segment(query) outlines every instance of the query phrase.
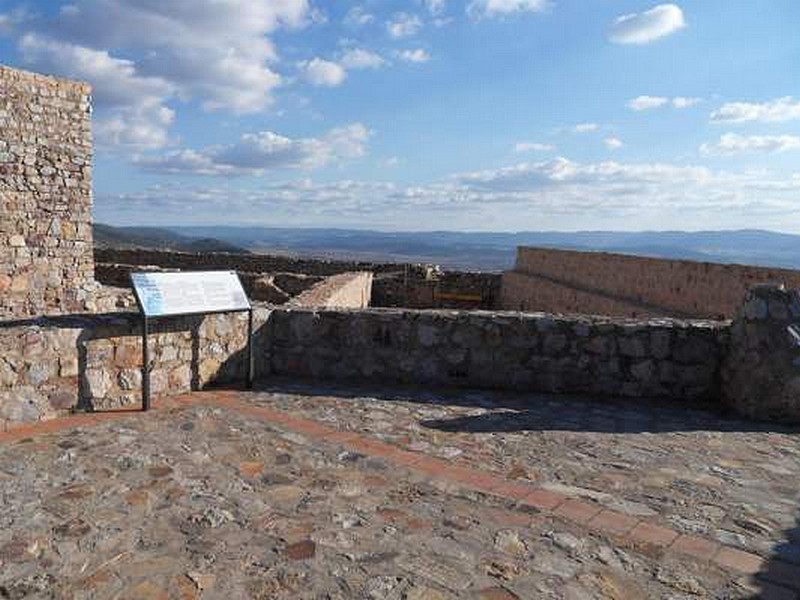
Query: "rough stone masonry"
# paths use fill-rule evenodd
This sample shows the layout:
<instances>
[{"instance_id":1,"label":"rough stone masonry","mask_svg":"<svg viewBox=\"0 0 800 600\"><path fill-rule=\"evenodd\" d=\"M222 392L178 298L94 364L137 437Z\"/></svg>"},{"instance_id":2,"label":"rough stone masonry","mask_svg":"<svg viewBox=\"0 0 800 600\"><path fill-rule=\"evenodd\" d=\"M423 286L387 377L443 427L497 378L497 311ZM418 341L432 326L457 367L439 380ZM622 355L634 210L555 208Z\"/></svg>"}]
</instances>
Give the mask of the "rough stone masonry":
<instances>
[{"instance_id":1,"label":"rough stone masonry","mask_svg":"<svg viewBox=\"0 0 800 600\"><path fill-rule=\"evenodd\" d=\"M91 220L91 171L92 149L90 122L90 89L88 85L15 70L0 66L0 243L0 319L83 310L94 285Z\"/></svg>"},{"instance_id":2,"label":"rough stone masonry","mask_svg":"<svg viewBox=\"0 0 800 600\"><path fill-rule=\"evenodd\" d=\"M344 278L354 287L332 288L306 306L259 307L256 313L256 373L263 378L278 375L332 379L367 379L407 383L573 393L727 403L752 418L800 422L800 301L795 293L778 288L757 288L733 322L666 319L634 320L479 311L364 310L370 276L362 274ZM91 230L89 91L86 85L0 68L0 338L0 430L24 422L50 418L72 410L113 407L136 403L139 397L140 331L136 314L53 315L93 310L105 292L94 282ZM154 332L152 374L154 393L166 394L202 388L207 382L241 378L245 329L241 315L217 315L213 317L178 320ZM358 310L322 308L354 304Z\"/></svg>"}]
</instances>

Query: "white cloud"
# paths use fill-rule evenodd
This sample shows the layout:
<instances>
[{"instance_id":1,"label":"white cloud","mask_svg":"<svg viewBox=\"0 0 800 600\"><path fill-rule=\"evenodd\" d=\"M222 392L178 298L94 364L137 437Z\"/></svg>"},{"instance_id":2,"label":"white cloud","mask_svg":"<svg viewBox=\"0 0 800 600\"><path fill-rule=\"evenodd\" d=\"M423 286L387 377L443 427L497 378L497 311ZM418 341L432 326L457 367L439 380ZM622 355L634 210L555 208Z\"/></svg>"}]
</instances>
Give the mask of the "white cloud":
<instances>
[{"instance_id":1,"label":"white cloud","mask_svg":"<svg viewBox=\"0 0 800 600\"><path fill-rule=\"evenodd\" d=\"M632 110L637 111L644 111L664 106L669 103L669 99L664 97L645 96L639 96L629 101L626 106Z\"/></svg>"},{"instance_id":2,"label":"white cloud","mask_svg":"<svg viewBox=\"0 0 800 600\"><path fill-rule=\"evenodd\" d=\"M703 101L701 98L691 97L674 97L671 101L674 108L680 109L689 108L698 104Z\"/></svg>"},{"instance_id":3,"label":"white cloud","mask_svg":"<svg viewBox=\"0 0 800 600\"><path fill-rule=\"evenodd\" d=\"M734 123L753 122L774 123L800 119L800 101L796 101L790 96L784 97L762 103L738 102L727 103L711 113L711 121L719 123Z\"/></svg>"},{"instance_id":4,"label":"white cloud","mask_svg":"<svg viewBox=\"0 0 800 600\"><path fill-rule=\"evenodd\" d=\"M626 14L617 18L612 27L610 34L610 40L615 43L622 44L646 44L667 36L685 27L686 23L681 8L675 4L659 4L649 10L639 13Z\"/></svg>"},{"instance_id":5,"label":"white cloud","mask_svg":"<svg viewBox=\"0 0 800 600\"><path fill-rule=\"evenodd\" d=\"M431 15L439 15L444 12L446 5L446 0L423 0L423 3Z\"/></svg>"},{"instance_id":6,"label":"white cloud","mask_svg":"<svg viewBox=\"0 0 800 600\"><path fill-rule=\"evenodd\" d=\"M386 65L386 60L378 54L364 48L347 48L337 62L316 57L310 60L301 62L298 65L303 74L304 79L312 85L320 87L335 87L341 85L347 77L348 70L378 69Z\"/></svg>"},{"instance_id":7,"label":"white cloud","mask_svg":"<svg viewBox=\"0 0 800 600\"><path fill-rule=\"evenodd\" d=\"M361 6L355 6L348 11L344 18L344 24L356 27L364 26L373 22L375 19L374 15L368 12Z\"/></svg>"},{"instance_id":8,"label":"white cloud","mask_svg":"<svg viewBox=\"0 0 800 600\"><path fill-rule=\"evenodd\" d=\"M701 153L708 155L731 155L756 152L763 153L778 153L793 150L800 150L800 137L791 135L756 135L744 136L733 133L728 133L721 136L717 142L710 144L703 144L700 148Z\"/></svg>"},{"instance_id":9,"label":"white cloud","mask_svg":"<svg viewBox=\"0 0 800 600\"><path fill-rule=\"evenodd\" d=\"M616 137L611 136L607 137L603 140L607 148L611 150L615 150L621 148L624 144L620 139Z\"/></svg>"},{"instance_id":10,"label":"white cloud","mask_svg":"<svg viewBox=\"0 0 800 600\"><path fill-rule=\"evenodd\" d=\"M141 156L136 159L137 164L148 171L170 174L185 174L227 176L258 175L280 169L315 169L329 164L360 157L365 154L370 132L362 123L355 123L344 127L332 129L320 138L307 138L293 139L268 131L243 135L236 144L211 146L200 150L184 149L157 156Z\"/></svg>"},{"instance_id":11,"label":"white cloud","mask_svg":"<svg viewBox=\"0 0 800 600\"><path fill-rule=\"evenodd\" d=\"M346 78L347 74L345 69L338 63L316 57L300 64L302 70L307 81L315 86L324 87L335 87L342 84Z\"/></svg>"},{"instance_id":12,"label":"white cloud","mask_svg":"<svg viewBox=\"0 0 800 600\"><path fill-rule=\"evenodd\" d=\"M364 48L351 48L344 53L339 61L344 68L353 70L362 69L378 69L385 65L386 61L382 56Z\"/></svg>"},{"instance_id":13,"label":"white cloud","mask_svg":"<svg viewBox=\"0 0 800 600\"><path fill-rule=\"evenodd\" d=\"M625 105L630 109L636 111L644 111L663 107L670 105L674 108L679 109L683 109L691 107L701 102L701 98L683 97L675 97L671 98L667 97L642 95L632 99Z\"/></svg>"},{"instance_id":14,"label":"white cloud","mask_svg":"<svg viewBox=\"0 0 800 600\"><path fill-rule=\"evenodd\" d=\"M581 123L576 125L571 128L574 133L586 133L595 132L599 130L600 128L599 124L595 123L587 122L589 123Z\"/></svg>"},{"instance_id":15,"label":"white cloud","mask_svg":"<svg viewBox=\"0 0 800 600\"><path fill-rule=\"evenodd\" d=\"M472 0L468 5L466 11L471 18L475 19L496 17L528 12L543 12L550 8L552 4L549 0Z\"/></svg>"},{"instance_id":16,"label":"white cloud","mask_svg":"<svg viewBox=\"0 0 800 600\"><path fill-rule=\"evenodd\" d=\"M395 54L398 58L406 62L417 63L421 63L428 62L431 58L428 52L423 49L420 48L416 49L407 49L399 51Z\"/></svg>"},{"instance_id":17,"label":"white cloud","mask_svg":"<svg viewBox=\"0 0 800 600\"><path fill-rule=\"evenodd\" d=\"M112 57L106 52L46 39L34 34L27 34L20 39L19 46L25 62L38 69L90 82L93 86L94 99L98 112L94 125L95 140L102 146L123 146L141 149L162 147L168 143L168 129L174 119L174 111L166 105L167 100L176 93L176 87L161 77L142 76L132 61Z\"/></svg>"},{"instance_id":18,"label":"white cloud","mask_svg":"<svg viewBox=\"0 0 800 600\"><path fill-rule=\"evenodd\" d=\"M18 27L32 18L32 13L29 8L24 5L15 8L8 12L0 13L0 36L10 34Z\"/></svg>"},{"instance_id":19,"label":"white cloud","mask_svg":"<svg viewBox=\"0 0 800 600\"><path fill-rule=\"evenodd\" d=\"M641 184L650 183L671 183L678 184L684 182L704 183L709 181L713 176L711 171L705 167L695 166L679 166L662 163L635 163L631 164L612 162L580 164L561 157L538 163L526 163L498 169L481 171L464 174L456 178L460 183L471 186L476 189L509 192L532 191L550 186L571 184L578 185L601 185L637 182Z\"/></svg>"},{"instance_id":20,"label":"white cloud","mask_svg":"<svg viewBox=\"0 0 800 600\"><path fill-rule=\"evenodd\" d=\"M281 0L273 2L254 2L250 0L185 0L168 2L149 0L75 0L60 11L55 19L44 26L46 36L87 48L119 48L129 52L137 51L143 57L136 63L137 71L146 76L163 78L179 88L182 96L199 98L206 110L228 110L238 113L257 113L271 104L273 91L282 80L270 66L278 57L269 35L281 28L296 28L308 23L314 15L307 0Z\"/></svg>"},{"instance_id":21,"label":"white cloud","mask_svg":"<svg viewBox=\"0 0 800 600\"><path fill-rule=\"evenodd\" d=\"M342 56L340 60L340 64L347 69L355 70L360 69L376 69L385 65L386 61L378 54L362 48L350 48Z\"/></svg>"},{"instance_id":22,"label":"white cloud","mask_svg":"<svg viewBox=\"0 0 800 600\"><path fill-rule=\"evenodd\" d=\"M396 39L408 37L416 35L422 27L422 22L418 16L404 12L400 12L393 15L392 19L386 23L387 30L390 36Z\"/></svg>"},{"instance_id":23,"label":"white cloud","mask_svg":"<svg viewBox=\"0 0 800 600\"><path fill-rule=\"evenodd\" d=\"M551 151L555 149L553 145L535 142L517 142L514 147L514 151L518 153L533 152L542 152Z\"/></svg>"},{"instance_id":24,"label":"white cloud","mask_svg":"<svg viewBox=\"0 0 800 600\"><path fill-rule=\"evenodd\" d=\"M278 29L300 27L319 18L319 13L310 9L308 0L280 0L273 2L253 2L249 0L177 0L168 2L151 0L72 0L53 14L11 12L14 23L23 18L28 33L19 35L17 41L22 59L32 68L53 74L87 80L92 86L97 109L94 126L95 138L100 145L126 147L135 150L160 147L170 143L169 129L175 119L174 101L197 100L207 111L224 110L239 114L259 112L270 106L275 88L281 84L282 78L273 68L278 56L269 36Z\"/></svg>"},{"instance_id":25,"label":"white cloud","mask_svg":"<svg viewBox=\"0 0 800 600\"><path fill-rule=\"evenodd\" d=\"M704 166L663 163L633 163L615 162L581 163L559 158L552 160L456 175L450 179L425 185L402 186L380 181L351 181L316 182L306 178L282 183L264 182L256 188L237 189L228 184L217 187L158 186L147 191L109 197L101 194L96 205L99 215L141 224L145 219L155 223L171 216L217 224L222 213L229 222L255 223L258 219L274 224L277 218L286 224L351 225L356 218L362 226L425 228L445 218L451 227L465 229L494 229L547 228L574 229L608 227L618 228L622 218L626 228L698 227L707 222L715 227L776 226L800 215L796 197L800 191L800 174L784 175L761 171L733 173L712 170Z\"/></svg>"}]
</instances>

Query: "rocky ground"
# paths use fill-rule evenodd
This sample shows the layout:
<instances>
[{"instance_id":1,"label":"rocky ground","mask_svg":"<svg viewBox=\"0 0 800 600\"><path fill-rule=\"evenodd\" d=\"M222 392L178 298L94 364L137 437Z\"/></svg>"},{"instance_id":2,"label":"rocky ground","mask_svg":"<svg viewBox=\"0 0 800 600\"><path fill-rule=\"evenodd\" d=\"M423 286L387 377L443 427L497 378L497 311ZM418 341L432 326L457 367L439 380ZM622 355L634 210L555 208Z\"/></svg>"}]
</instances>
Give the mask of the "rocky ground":
<instances>
[{"instance_id":1,"label":"rocky ground","mask_svg":"<svg viewBox=\"0 0 800 600\"><path fill-rule=\"evenodd\" d=\"M792 598L793 594L706 561L646 546L632 547L554 514L464 488L413 469L401 469L385 460L226 407L188 403L177 408L122 415L106 421L0 441L0 598L323 598L412 599L473 598L508 600L519 598ZM250 405L269 406L382 438L421 452L492 469L519 480L528 478L572 495L682 527L736 533L746 548L780 542L797 478L800 437L718 420L704 413L669 410L663 414L630 405L583 404L539 398L536 410L508 407L513 397L479 393L430 393L281 386L273 390L239 396ZM620 423L640 423L620 433Z\"/></svg>"}]
</instances>

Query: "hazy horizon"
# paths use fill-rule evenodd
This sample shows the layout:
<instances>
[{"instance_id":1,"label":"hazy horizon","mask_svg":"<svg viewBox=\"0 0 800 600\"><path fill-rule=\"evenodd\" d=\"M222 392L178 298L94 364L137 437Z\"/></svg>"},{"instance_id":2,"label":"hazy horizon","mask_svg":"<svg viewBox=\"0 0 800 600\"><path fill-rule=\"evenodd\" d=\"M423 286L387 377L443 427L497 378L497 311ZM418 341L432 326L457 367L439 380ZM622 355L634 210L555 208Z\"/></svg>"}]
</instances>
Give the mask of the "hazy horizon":
<instances>
[{"instance_id":1,"label":"hazy horizon","mask_svg":"<svg viewBox=\"0 0 800 600\"><path fill-rule=\"evenodd\" d=\"M387 231L327 228L300 228L245 226L163 226L159 228L137 227L120 229L98 224L96 239L101 247L140 247L185 249L189 251L212 251L221 244L228 244L228 251L244 250L271 253L288 253L307 256L385 262L435 263L450 268L486 270L502 270L512 267L517 246L535 246L584 251L596 251L695 261L746 264L800 269L800 235L776 233L762 230L712 231L650 231L628 232L594 231L560 232L550 231L489 232L425 231Z\"/></svg>"},{"instance_id":2,"label":"hazy horizon","mask_svg":"<svg viewBox=\"0 0 800 600\"><path fill-rule=\"evenodd\" d=\"M96 221L96 224L122 228L160 228L172 230L184 228L198 228L219 226L229 228L246 228L302 230L314 231L319 230L359 231L393 234L441 233L446 234L506 234L510 235L532 233L556 233L560 234L579 233L657 234L683 233L687 234L704 233L724 233L759 232L800 237L800 232L784 231L773 229L743 227L726 229L540 229L499 230L463 229L382 229L375 227L341 226L307 226L267 225L238 222L231 222L207 224L189 224L183 223L151 224L143 223L120 224L104 221Z\"/></svg>"}]
</instances>

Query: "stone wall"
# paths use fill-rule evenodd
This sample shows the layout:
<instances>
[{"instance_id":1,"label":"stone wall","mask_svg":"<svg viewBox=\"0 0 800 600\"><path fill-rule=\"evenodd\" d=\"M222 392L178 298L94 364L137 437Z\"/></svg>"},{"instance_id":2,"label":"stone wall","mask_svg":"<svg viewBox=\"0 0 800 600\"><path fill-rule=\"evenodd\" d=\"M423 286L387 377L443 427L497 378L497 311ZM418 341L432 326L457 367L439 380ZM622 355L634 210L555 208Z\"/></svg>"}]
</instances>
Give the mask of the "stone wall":
<instances>
[{"instance_id":1,"label":"stone wall","mask_svg":"<svg viewBox=\"0 0 800 600\"><path fill-rule=\"evenodd\" d=\"M501 276L495 273L448 271L437 272L421 277L408 276L404 273L390 273L377 275L373 287L373 306L380 307L479 309L491 310L499 307Z\"/></svg>"},{"instance_id":2,"label":"stone wall","mask_svg":"<svg viewBox=\"0 0 800 600\"><path fill-rule=\"evenodd\" d=\"M724 401L739 414L756 419L800 423L800 296L797 291L774 286L758 286L750 290L731 327L730 344L723 365L722 376Z\"/></svg>"},{"instance_id":3,"label":"stone wall","mask_svg":"<svg viewBox=\"0 0 800 600\"><path fill-rule=\"evenodd\" d=\"M0 430L24 422L53 418L71 411L88 409L101 410L140 406L142 357L140 316L133 313L42 318L14 323L0 324L0 347L4 348L0 361ZM246 312L200 317L186 317L153 322L149 339L151 360L151 390L154 397L200 389L212 381L243 381L245 377L247 317ZM262 332L254 338L263 353L267 308L258 307L254 315L255 326ZM256 362L256 376L266 376L265 362Z\"/></svg>"},{"instance_id":4,"label":"stone wall","mask_svg":"<svg viewBox=\"0 0 800 600\"><path fill-rule=\"evenodd\" d=\"M534 248L519 248L514 271L504 274L501 305L504 309L604 314L639 317L653 315L699 318L732 318L750 286L762 283L783 283L790 287L800 287L800 271L772 268L649 258L603 253L581 252Z\"/></svg>"},{"instance_id":5,"label":"stone wall","mask_svg":"<svg viewBox=\"0 0 800 600\"><path fill-rule=\"evenodd\" d=\"M751 418L800 423L800 295L774 286L753 289L734 322L663 319L642 320L479 311L425 311L390 309L344 310L256 306L254 351L257 380L275 376L504 389L523 391L619 396L716 403ZM138 314L112 314L52 317L0 323L0 428L87 408L106 409L140 405L141 340ZM153 396L197 390L211 382L244 381L246 314L171 319L156 326L151 339Z\"/></svg>"},{"instance_id":6,"label":"stone wall","mask_svg":"<svg viewBox=\"0 0 800 600\"><path fill-rule=\"evenodd\" d=\"M587 318L562 318L541 314L373 309L363 311L277 310L272 313L268 341L273 374L330 379L355 379L433 385L450 385L538 391L669 398L679 400L719 400L718 372L727 333L725 323L675 320L631 321Z\"/></svg>"},{"instance_id":7,"label":"stone wall","mask_svg":"<svg viewBox=\"0 0 800 600\"><path fill-rule=\"evenodd\" d=\"M93 288L93 270L91 216L91 145L89 89L87 85L19 71L0 66L0 320L39 314L53 314L82 310Z\"/></svg>"},{"instance_id":8,"label":"stone wall","mask_svg":"<svg viewBox=\"0 0 800 600\"><path fill-rule=\"evenodd\" d=\"M370 302L373 277L372 273L366 272L359 272L355 273L346 273L329 277L297 296L289 302L289 306L296 307L344 308L362 309L369 306Z\"/></svg>"},{"instance_id":9,"label":"stone wall","mask_svg":"<svg viewBox=\"0 0 800 600\"><path fill-rule=\"evenodd\" d=\"M296 273L261 273L246 271L238 271L239 277L245 290L250 298L254 300L280 304L287 302L292 298L314 286L326 278L319 276L315 276ZM95 268L96 280L103 285L124 288L130 288L130 272L143 271L154 272L176 270L153 266L143 266L100 263L96 263Z\"/></svg>"},{"instance_id":10,"label":"stone wall","mask_svg":"<svg viewBox=\"0 0 800 600\"><path fill-rule=\"evenodd\" d=\"M95 250L95 260L99 263L134 265L149 265L172 269L190 270L227 269L243 272L268 273L283 272L319 276L327 276L356 271L370 271L376 273L399 271L404 270L404 265L393 263L372 263L353 261L342 261L315 259L305 259L286 256L259 254L212 253L193 253L137 249L99 249Z\"/></svg>"},{"instance_id":11,"label":"stone wall","mask_svg":"<svg viewBox=\"0 0 800 600\"><path fill-rule=\"evenodd\" d=\"M432 265L335 261L255 254L195 253L134 249L95 249L97 280L107 285L127 285L127 273L142 266L184 270L229 269L238 271L246 286L249 274L262 274L268 277L275 273L320 277L356 271L368 271L376 274L372 286L372 305L383 307L480 309L494 309L499 307L501 276L495 273L443 271ZM259 298L275 303L275 296ZM289 291L290 298L296 294Z\"/></svg>"},{"instance_id":12,"label":"stone wall","mask_svg":"<svg viewBox=\"0 0 800 600\"><path fill-rule=\"evenodd\" d=\"M674 312L642 303L581 287L576 284L568 285L556 282L549 278L510 271L502 275L502 296L501 305L508 310L516 310L525 312L542 310L564 314L590 314L619 316L633 318L645 318L661 316L675 316Z\"/></svg>"}]
</instances>

